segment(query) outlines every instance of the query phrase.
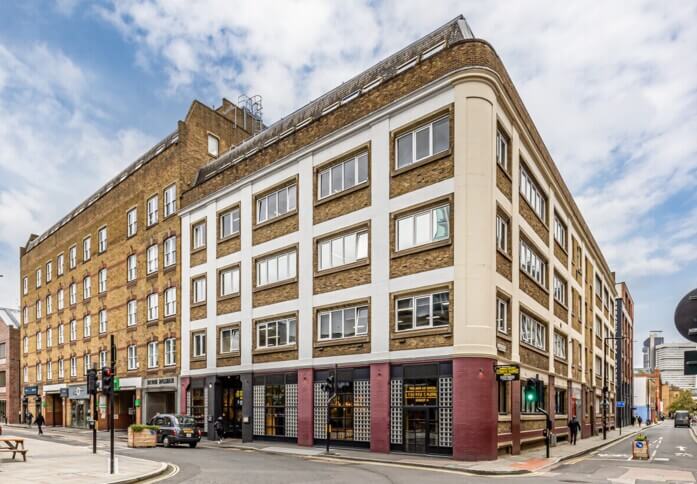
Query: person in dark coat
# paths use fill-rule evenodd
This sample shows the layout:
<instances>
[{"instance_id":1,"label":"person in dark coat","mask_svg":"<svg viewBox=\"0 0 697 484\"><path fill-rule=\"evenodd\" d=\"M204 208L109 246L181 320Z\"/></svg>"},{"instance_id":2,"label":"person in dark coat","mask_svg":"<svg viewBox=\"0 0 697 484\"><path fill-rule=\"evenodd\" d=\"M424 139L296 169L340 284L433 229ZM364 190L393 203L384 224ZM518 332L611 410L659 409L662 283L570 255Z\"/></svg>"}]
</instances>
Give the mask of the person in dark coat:
<instances>
[{"instance_id":1,"label":"person in dark coat","mask_svg":"<svg viewBox=\"0 0 697 484\"><path fill-rule=\"evenodd\" d=\"M31 412L28 412L27 415L27 420L26 418L29 428L32 425L33 415Z\"/></svg>"},{"instance_id":2,"label":"person in dark coat","mask_svg":"<svg viewBox=\"0 0 697 484\"><path fill-rule=\"evenodd\" d=\"M644 419L640 416L637 417L638 425L640 427L641 427L643 420Z\"/></svg>"},{"instance_id":3,"label":"person in dark coat","mask_svg":"<svg viewBox=\"0 0 697 484\"><path fill-rule=\"evenodd\" d=\"M570 432L570 442L572 445L576 445L577 439L577 435L581 427L580 423L575 415L574 415L570 421L569 421L568 425Z\"/></svg>"},{"instance_id":4,"label":"person in dark coat","mask_svg":"<svg viewBox=\"0 0 697 484\"><path fill-rule=\"evenodd\" d=\"M43 432L42 427L45 423L45 420L42 414L40 413L36 418L35 422L38 428L38 435L43 435Z\"/></svg>"},{"instance_id":5,"label":"person in dark coat","mask_svg":"<svg viewBox=\"0 0 697 484\"><path fill-rule=\"evenodd\" d=\"M214 424L214 429L218 438L219 442L219 444L223 442L224 434L224 427L223 420L222 416L219 416L216 420Z\"/></svg>"}]
</instances>

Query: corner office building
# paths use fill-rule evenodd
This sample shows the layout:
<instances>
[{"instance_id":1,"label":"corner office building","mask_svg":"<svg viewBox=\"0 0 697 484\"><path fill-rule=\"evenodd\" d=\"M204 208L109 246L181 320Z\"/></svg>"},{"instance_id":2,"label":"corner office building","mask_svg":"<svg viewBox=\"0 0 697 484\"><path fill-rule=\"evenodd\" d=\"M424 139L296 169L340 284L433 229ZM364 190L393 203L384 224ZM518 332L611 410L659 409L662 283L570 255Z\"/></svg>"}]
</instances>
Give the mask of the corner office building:
<instances>
[{"instance_id":1,"label":"corner office building","mask_svg":"<svg viewBox=\"0 0 697 484\"><path fill-rule=\"evenodd\" d=\"M192 182L199 167L250 134L234 122L243 118L236 106L226 100L216 111L197 102L192 103L185 120L178 123L176 130L102 187L41 236L31 235L25 247L20 250L21 333L22 410L37 415L42 411L49 425L87 427L92 407L86 385L87 368L108 366L110 338L114 334L117 347L116 371L121 388L116 397L115 408L116 428L125 428L131 423L141 423L159 411L176 412L180 361L180 298L181 238L179 217L180 195ZM99 427L105 428L106 398L99 395Z\"/></svg>"},{"instance_id":2,"label":"corner office building","mask_svg":"<svg viewBox=\"0 0 697 484\"><path fill-rule=\"evenodd\" d=\"M518 453L522 447L541 443L544 417L520 400L523 381L539 375L546 387L545 408L553 415L557 437L565 439L569 415L579 415L585 437L600 429L602 374L614 375L614 353L603 366L603 338L614 334L615 283L609 268L495 51L487 42L475 38L461 16L252 137L200 169L195 185L182 194L182 319L181 404L212 434L212 419L223 414L228 435L251 439L283 439L307 446L323 441L328 417L334 441L382 452L440 453L467 460L495 459L498 452ZM521 381L497 384L493 366L510 362L521 365ZM322 383L330 372L337 372L338 395L328 415ZM609 426L614 426L614 378L610 378Z\"/></svg>"}]
</instances>

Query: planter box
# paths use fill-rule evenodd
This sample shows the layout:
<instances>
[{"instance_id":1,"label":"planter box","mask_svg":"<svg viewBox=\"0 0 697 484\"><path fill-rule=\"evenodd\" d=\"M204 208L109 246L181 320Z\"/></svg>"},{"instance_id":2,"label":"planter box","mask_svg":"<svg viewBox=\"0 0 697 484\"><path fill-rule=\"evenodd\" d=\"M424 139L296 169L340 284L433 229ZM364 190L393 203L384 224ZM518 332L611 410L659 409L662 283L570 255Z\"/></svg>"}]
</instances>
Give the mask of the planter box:
<instances>
[{"instance_id":1,"label":"planter box","mask_svg":"<svg viewBox=\"0 0 697 484\"><path fill-rule=\"evenodd\" d=\"M130 427L128 430L128 447L136 448L140 448L155 447L157 444L157 433L155 430L145 429L139 432L134 432Z\"/></svg>"},{"instance_id":2,"label":"planter box","mask_svg":"<svg viewBox=\"0 0 697 484\"><path fill-rule=\"evenodd\" d=\"M642 460L649 460L649 441L647 440L645 441L633 441L632 448L632 453L633 459Z\"/></svg>"}]
</instances>

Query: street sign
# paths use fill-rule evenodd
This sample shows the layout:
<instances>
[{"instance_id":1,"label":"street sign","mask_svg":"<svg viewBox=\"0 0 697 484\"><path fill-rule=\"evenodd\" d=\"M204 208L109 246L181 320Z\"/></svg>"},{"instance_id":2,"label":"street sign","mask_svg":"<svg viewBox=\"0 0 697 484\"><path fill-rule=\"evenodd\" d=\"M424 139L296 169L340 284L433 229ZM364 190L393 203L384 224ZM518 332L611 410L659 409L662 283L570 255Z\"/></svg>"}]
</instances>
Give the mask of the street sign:
<instances>
[{"instance_id":1,"label":"street sign","mask_svg":"<svg viewBox=\"0 0 697 484\"><path fill-rule=\"evenodd\" d=\"M113 391L117 392L120 391L120 378L118 377L114 377L113 382Z\"/></svg>"},{"instance_id":2,"label":"street sign","mask_svg":"<svg viewBox=\"0 0 697 484\"><path fill-rule=\"evenodd\" d=\"M674 317L675 325L680 334L687 339L693 342L697 342L697 289L693 289L689 294L685 295L676 308Z\"/></svg>"},{"instance_id":3,"label":"street sign","mask_svg":"<svg viewBox=\"0 0 697 484\"><path fill-rule=\"evenodd\" d=\"M625 406L625 402L623 401L617 401L616 403L616 407L619 408L624 408Z\"/></svg>"},{"instance_id":4,"label":"street sign","mask_svg":"<svg viewBox=\"0 0 697 484\"><path fill-rule=\"evenodd\" d=\"M495 371L496 379L499 381L514 381L520 379L520 370L519 366L515 365L497 365L494 367Z\"/></svg>"},{"instance_id":5,"label":"street sign","mask_svg":"<svg viewBox=\"0 0 697 484\"><path fill-rule=\"evenodd\" d=\"M689 375L697 375L697 351L685 351L684 356L684 375L688 376Z\"/></svg>"}]
</instances>

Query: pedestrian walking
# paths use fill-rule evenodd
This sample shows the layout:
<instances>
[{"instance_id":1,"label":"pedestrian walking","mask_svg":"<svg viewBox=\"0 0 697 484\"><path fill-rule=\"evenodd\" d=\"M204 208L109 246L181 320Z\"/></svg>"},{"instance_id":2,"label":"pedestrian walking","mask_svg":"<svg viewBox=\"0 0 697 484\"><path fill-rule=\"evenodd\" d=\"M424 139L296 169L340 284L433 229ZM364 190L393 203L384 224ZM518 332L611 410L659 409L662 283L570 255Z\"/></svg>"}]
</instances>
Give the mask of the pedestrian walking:
<instances>
[{"instance_id":1,"label":"pedestrian walking","mask_svg":"<svg viewBox=\"0 0 697 484\"><path fill-rule=\"evenodd\" d=\"M572 445L576 445L577 439L577 435L581 427L580 423L575 415L574 415L570 421L569 420L568 425L570 432L570 442Z\"/></svg>"},{"instance_id":2,"label":"pedestrian walking","mask_svg":"<svg viewBox=\"0 0 697 484\"><path fill-rule=\"evenodd\" d=\"M27 422L29 427L31 427L33 418L33 414L30 412L28 412L27 415Z\"/></svg>"},{"instance_id":3,"label":"pedestrian walking","mask_svg":"<svg viewBox=\"0 0 697 484\"><path fill-rule=\"evenodd\" d=\"M35 422L38 428L38 435L43 435L43 432L42 427L45 423L45 420L42 414L40 413L36 418Z\"/></svg>"},{"instance_id":4,"label":"pedestrian walking","mask_svg":"<svg viewBox=\"0 0 697 484\"><path fill-rule=\"evenodd\" d=\"M216 420L214 424L214 428L220 445L223 442L224 434L224 429L223 420L222 416L219 416Z\"/></svg>"},{"instance_id":5,"label":"pedestrian walking","mask_svg":"<svg viewBox=\"0 0 697 484\"><path fill-rule=\"evenodd\" d=\"M637 419L639 428L641 428L642 422L643 422L643 418L640 416L638 416Z\"/></svg>"}]
</instances>

